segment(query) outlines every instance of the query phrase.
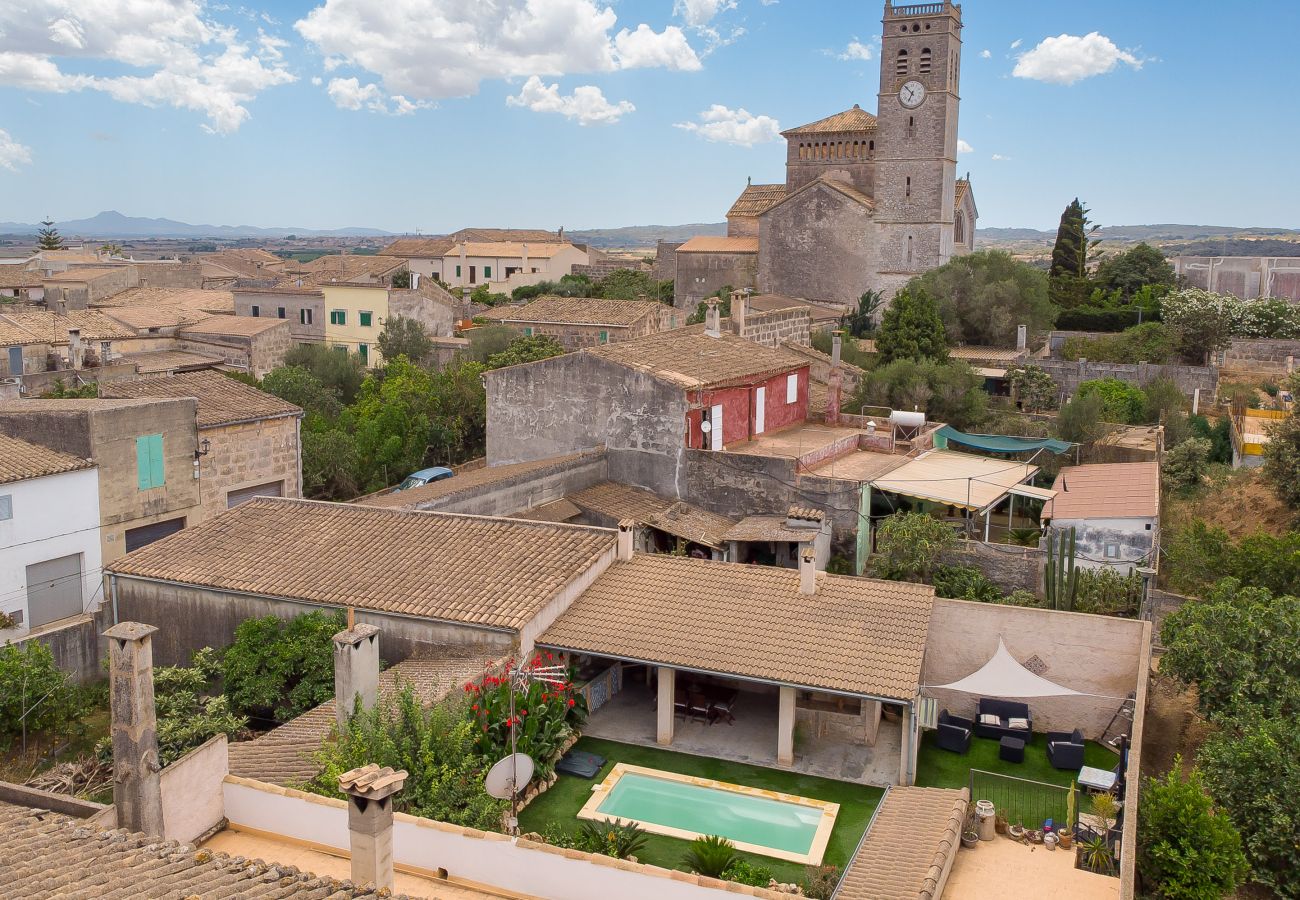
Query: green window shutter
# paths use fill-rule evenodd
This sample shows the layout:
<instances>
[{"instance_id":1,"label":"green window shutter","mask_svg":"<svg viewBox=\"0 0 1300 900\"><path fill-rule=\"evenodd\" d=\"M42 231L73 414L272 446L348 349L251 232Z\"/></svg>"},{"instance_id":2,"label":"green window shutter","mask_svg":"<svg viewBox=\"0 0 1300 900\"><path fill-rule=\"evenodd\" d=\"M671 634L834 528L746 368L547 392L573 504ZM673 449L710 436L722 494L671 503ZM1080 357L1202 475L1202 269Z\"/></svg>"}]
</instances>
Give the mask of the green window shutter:
<instances>
[{"instance_id":1,"label":"green window shutter","mask_svg":"<svg viewBox=\"0 0 1300 900\"><path fill-rule=\"evenodd\" d=\"M484 266L484 278L491 278L492 272L491 266Z\"/></svg>"},{"instance_id":2,"label":"green window shutter","mask_svg":"<svg viewBox=\"0 0 1300 900\"><path fill-rule=\"evenodd\" d=\"M600 343L608 343L608 332L603 330L599 332L599 339Z\"/></svg>"},{"instance_id":3,"label":"green window shutter","mask_svg":"<svg viewBox=\"0 0 1300 900\"><path fill-rule=\"evenodd\" d=\"M358 345L358 353L363 363L368 363L368 345L363 343Z\"/></svg>"},{"instance_id":4,"label":"green window shutter","mask_svg":"<svg viewBox=\"0 0 1300 900\"><path fill-rule=\"evenodd\" d=\"M372 327L372 312L360 312L359 317L360 325L364 327Z\"/></svg>"},{"instance_id":5,"label":"green window shutter","mask_svg":"<svg viewBox=\"0 0 1300 900\"><path fill-rule=\"evenodd\" d=\"M162 434L150 435L150 458L152 487L162 487L165 483L165 475L163 451L163 438Z\"/></svg>"},{"instance_id":6,"label":"green window shutter","mask_svg":"<svg viewBox=\"0 0 1300 900\"><path fill-rule=\"evenodd\" d=\"M533 333L533 329L530 327L524 327L523 332L525 337L531 337Z\"/></svg>"},{"instance_id":7,"label":"green window shutter","mask_svg":"<svg viewBox=\"0 0 1300 900\"><path fill-rule=\"evenodd\" d=\"M458 265L455 268L455 274L458 279L461 275L461 267L462 266Z\"/></svg>"},{"instance_id":8,"label":"green window shutter","mask_svg":"<svg viewBox=\"0 0 1300 900\"><path fill-rule=\"evenodd\" d=\"M136 438L137 468L138 490L146 490L152 487L149 436L142 436Z\"/></svg>"}]
</instances>

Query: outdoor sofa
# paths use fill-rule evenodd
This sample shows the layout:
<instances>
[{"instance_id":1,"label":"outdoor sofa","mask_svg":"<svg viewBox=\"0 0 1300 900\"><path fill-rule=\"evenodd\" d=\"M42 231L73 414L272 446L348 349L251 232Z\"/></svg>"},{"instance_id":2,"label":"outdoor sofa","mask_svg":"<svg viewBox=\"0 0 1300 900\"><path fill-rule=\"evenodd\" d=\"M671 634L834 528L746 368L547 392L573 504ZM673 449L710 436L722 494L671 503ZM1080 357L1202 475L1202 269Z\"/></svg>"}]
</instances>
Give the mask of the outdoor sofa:
<instances>
[{"instance_id":1,"label":"outdoor sofa","mask_svg":"<svg viewBox=\"0 0 1300 900\"><path fill-rule=\"evenodd\" d=\"M1084 754L1085 746L1084 737L1080 729L1075 729L1072 733L1058 732L1048 732L1046 736L1047 740L1047 755L1049 762L1054 768L1064 770L1079 770L1084 764Z\"/></svg>"},{"instance_id":2,"label":"outdoor sofa","mask_svg":"<svg viewBox=\"0 0 1300 900\"><path fill-rule=\"evenodd\" d=\"M979 699L978 712L974 725L975 735L999 741L1003 737L1013 737L1028 741L1032 733L1032 718L1028 704L1014 701L986 698ZM1012 720L1023 720L1025 727L1012 727ZM989 717L996 717L995 722Z\"/></svg>"},{"instance_id":3,"label":"outdoor sofa","mask_svg":"<svg viewBox=\"0 0 1300 900\"><path fill-rule=\"evenodd\" d=\"M936 732L936 745L941 748L955 753L966 754L969 750L974 729L974 724L971 720L950 715L947 709L943 709L939 714Z\"/></svg>"}]
</instances>

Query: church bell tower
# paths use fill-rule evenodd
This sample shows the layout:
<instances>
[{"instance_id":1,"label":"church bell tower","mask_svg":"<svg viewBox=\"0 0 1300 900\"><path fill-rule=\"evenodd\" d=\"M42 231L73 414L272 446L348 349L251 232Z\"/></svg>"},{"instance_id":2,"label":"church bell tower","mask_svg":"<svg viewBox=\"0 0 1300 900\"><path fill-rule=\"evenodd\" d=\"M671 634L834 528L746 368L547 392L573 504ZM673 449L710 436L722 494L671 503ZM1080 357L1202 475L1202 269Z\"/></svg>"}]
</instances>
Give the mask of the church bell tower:
<instances>
[{"instance_id":1,"label":"church bell tower","mask_svg":"<svg viewBox=\"0 0 1300 900\"><path fill-rule=\"evenodd\" d=\"M875 188L875 219L878 229L880 288L889 296L914 276L949 261L954 252L954 232L961 40L961 6L949 1L903 5L886 0L882 30L880 92L878 101Z\"/></svg>"}]
</instances>

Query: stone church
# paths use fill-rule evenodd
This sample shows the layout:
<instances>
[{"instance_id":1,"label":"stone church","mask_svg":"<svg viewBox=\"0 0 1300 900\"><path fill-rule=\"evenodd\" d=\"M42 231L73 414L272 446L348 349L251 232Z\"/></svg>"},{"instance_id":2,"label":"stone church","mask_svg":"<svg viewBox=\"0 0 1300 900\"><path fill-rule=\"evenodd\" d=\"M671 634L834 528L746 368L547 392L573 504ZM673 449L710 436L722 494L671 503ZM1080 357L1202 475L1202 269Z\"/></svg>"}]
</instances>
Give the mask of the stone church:
<instances>
[{"instance_id":1,"label":"stone church","mask_svg":"<svg viewBox=\"0 0 1300 900\"><path fill-rule=\"evenodd\" d=\"M862 293L874 289L890 297L911 278L973 249L977 212L969 180L956 178L962 7L949 1L901 6L886 0L882 33L880 87L876 115L858 106L782 133L787 142L786 181L782 184L749 184L728 212L728 237L698 237L675 248L678 305L693 309L700 299L725 286L839 304L855 304Z\"/></svg>"}]
</instances>

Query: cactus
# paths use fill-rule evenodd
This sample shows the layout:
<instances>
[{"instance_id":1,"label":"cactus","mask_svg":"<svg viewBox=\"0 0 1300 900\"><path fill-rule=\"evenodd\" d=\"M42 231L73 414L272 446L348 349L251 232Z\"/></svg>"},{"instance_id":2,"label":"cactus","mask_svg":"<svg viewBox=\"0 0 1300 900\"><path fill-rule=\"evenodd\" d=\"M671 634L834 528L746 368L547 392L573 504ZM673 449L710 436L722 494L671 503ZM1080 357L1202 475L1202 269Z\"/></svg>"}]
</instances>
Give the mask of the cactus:
<instances>
[{"instance_id":1,"label":"cactus","mask_svg":"<svg viewBox=\"0 0 1300 900\"><path fill-rule=\"evenodd\" d=\"M1068 540L1063 537L1058 544L1055 528L1048 531L1046 570L1046 596L1048 608L1068 611L1072 610L1077 592L1078 582L1076 567L1076 529L1072 526L1068 533Z\"/></svg>"}]
</instances>

